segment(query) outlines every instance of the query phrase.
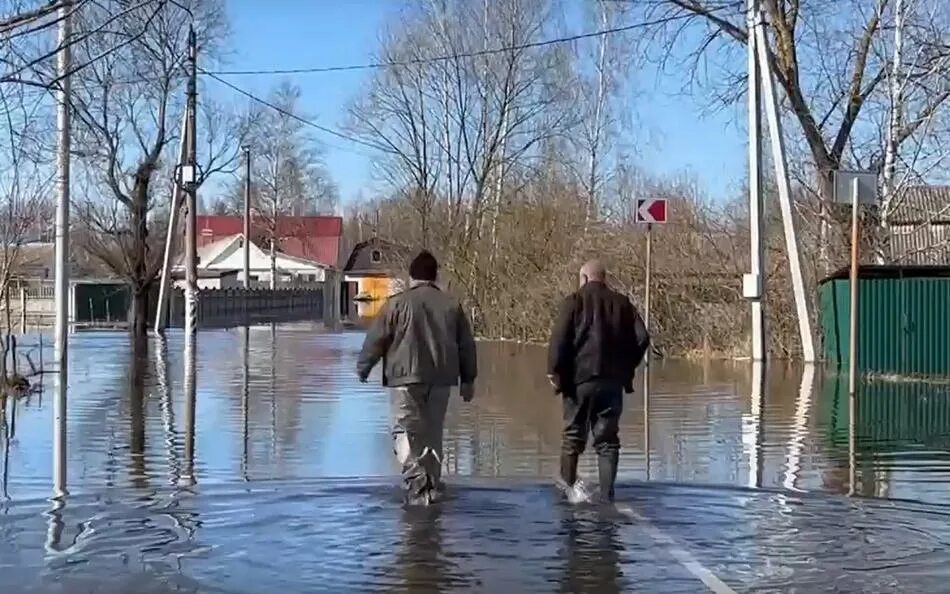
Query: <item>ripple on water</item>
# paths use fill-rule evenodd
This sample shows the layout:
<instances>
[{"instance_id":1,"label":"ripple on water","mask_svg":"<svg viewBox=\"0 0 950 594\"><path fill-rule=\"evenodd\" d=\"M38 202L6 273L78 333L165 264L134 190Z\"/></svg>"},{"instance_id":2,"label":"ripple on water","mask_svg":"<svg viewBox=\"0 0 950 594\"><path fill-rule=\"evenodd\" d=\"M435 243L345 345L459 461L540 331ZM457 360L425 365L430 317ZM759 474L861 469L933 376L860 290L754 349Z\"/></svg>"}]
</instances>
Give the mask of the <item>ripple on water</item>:
<instances>
[{"instance_id":1,"label":"ripple on water","mask_svg":"<svg viewBox=\"0 0 950 594\"><path fill-rule=\"evenodd\" d=\"M648 526L656 527L737 591L940 591L947 577L947 485L950 481L945 396L918 389L869 387L859 416L856 452L847 450L846 402L834 375L805 382L796 370L773 369L757 397L744 366L656 363L648 427L644 427L642 394L628 397L621 425L623 497L649 524L593 508L569 509L558 503L546 480L558 472L560 413L543 373L544 349L481 343L481 376L474 404L451 401L445 432L445 471L457 494L440 510L403 510L391 479L336 480L331 477L392 477L398 472L391 455L387 397L376 381L360 385L353 372L361 334L321 334L309 326L204 331L199 341L195 425L188 427L180 334L134 357L125 335L104 333L74 335L70 355L68 478L71 494L60 509L50 509L52 394L48 389L8 407L0 427L3 469L0 505L0 583L31 591L189 591L258 592L260 580L295 591L309 584L332 592L419 589L526 591L697 591L700 583ZM596 459L583 457L581 475L596 483ZM853 469L856 493L873 499L845 498ZM179 487L190 468L198 483L188 491Z\"/></svg>"}]
</instances>

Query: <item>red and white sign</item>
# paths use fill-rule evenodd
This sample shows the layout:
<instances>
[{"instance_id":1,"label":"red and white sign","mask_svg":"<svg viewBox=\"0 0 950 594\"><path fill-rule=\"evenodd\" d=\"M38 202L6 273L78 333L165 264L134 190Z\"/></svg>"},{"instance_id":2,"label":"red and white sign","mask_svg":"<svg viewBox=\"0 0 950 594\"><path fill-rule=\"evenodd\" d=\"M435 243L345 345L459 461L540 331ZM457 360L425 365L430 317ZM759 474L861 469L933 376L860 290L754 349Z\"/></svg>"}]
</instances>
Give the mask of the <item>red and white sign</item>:
<instances>
[{"instance_id":1,"label":"red and white sign","mask_svg":"<svg viewBox=\"0 0 950 594\"><path fill-rule=\"evenodd\" d=\"M635 219L637 223L658 224L663 224L667 223L667 203L666 199L638 199L635 214Z\"/></svg>"}]
</instances>

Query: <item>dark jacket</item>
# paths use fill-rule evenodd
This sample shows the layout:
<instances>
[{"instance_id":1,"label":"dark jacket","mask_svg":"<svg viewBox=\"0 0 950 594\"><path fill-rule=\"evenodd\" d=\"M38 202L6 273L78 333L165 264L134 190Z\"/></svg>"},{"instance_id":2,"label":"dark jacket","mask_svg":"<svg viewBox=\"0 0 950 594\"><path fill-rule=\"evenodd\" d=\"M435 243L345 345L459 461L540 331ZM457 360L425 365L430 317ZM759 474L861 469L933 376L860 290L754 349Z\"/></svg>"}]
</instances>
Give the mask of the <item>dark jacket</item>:
<instances>
[{"instance_id":1,"label":"dark jacket","mask_svg":"<svg viewBox=\"0 0 950 594\"><path fill-rule=\"evenodd\" d=\"M410 289L391 297L383 307L368 331L356 366L360 379L365 381L376 364L383 359L383 385L395 387L416 384L436 386L451 386L474 383L477 373L476 348L469 321L459 302L430 283L413 283Z\"/></svg>"},{"instance_id":2,"label":"dark jacket","mask_svg":"<svg viewBox=\"0 0 950 594\"><path fill-rule=\"evenodd\" d=\"M615 382L631 392L636 369L646 354L650 341L644 322L628 298L612 290L602 282L588 282L580 290L566 298L562 303L552 333L549 349L548 373L552 376L560 391L596 379Z\"/></svg>"}]
</instances>

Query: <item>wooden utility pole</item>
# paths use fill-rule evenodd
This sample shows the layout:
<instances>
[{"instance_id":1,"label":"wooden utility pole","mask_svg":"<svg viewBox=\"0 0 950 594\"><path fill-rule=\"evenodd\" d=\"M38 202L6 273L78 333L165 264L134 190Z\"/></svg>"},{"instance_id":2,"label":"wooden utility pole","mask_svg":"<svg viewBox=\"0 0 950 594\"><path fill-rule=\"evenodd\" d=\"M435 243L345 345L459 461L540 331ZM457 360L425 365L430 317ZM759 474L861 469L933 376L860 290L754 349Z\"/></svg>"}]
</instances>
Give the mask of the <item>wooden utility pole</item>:
<instances>
[{"instance_id":1,"label":"wooden utility pole","mask_svg":"<svg viewBox=\"0 0 950 594\"><path fill-rule=\"evenodd\" d=\"M244 289L250 289L250 249L251 231L250 227L251 217L251 156L249 146L245 145L243 149L245 164L245 176L244 193L243 216L243 233L244 237L243 248L243 257Z\"/></svg>"},{"instance_id":2,"label":"wooden utility pole","mask_svg":"<svg viewBox=\"0 0 950 594\"><path fill-rule=\"evenodd\" d=\"M197 88L197 52L195 32L193 26L189 29L188 42L189 49L188 62L189 76L187 88L187 140L185 164L181 169L181 182L186 191L185 260L186 283L185 294L185 334L189 337L194 335L197 327L197 262L196 195L197 191L196 120Z\"/></svg>"}]
</instances>

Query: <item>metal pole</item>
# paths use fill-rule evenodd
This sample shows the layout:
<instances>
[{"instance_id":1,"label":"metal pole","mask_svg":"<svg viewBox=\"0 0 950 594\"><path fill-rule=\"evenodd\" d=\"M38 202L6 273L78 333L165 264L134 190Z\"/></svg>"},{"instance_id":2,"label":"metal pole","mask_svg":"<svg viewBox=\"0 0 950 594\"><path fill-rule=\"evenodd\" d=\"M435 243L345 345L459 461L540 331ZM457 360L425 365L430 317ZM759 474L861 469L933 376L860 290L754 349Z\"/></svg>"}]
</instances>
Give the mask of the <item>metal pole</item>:
<instances>
[{"instance_id":1,"label":"metal pole","mask_svg":"<svg viewBox=\"0 0 950 594\"><path fill-rule=\"evenodd\" d=\"M187 92L187 129L186 166L182 168L182 181L186 191L185 263L186 277L185 304L185 334L189 337L194 335L197 327L197 282L196 187L197 178L196 163L196 111L197 89L196 40L194 28L189 29L189 76Z\"/></svg>"},{"instance_id":2,"label":"metal pole","mask_svg":"<svg viewBox=\"0 0 950 594\"><path fill-rule=\"evenodd\" d=\"M853 398L856 393L858 336L859 278L859 245L860 235L859 222L858 179L854 178L852 182L852 211L851 256L849 288L850 292L849 339L849 397Z\"/></svg>"},{"instance_id":3,"label":"metal pole","mask_svg":"<svg viewBox=\"0 0 950 594\"><path fill-rule=\"evenodd\" d=\"M752 33L761 25L758 9L758 0L748 0L748 9L747 20L749 33L748 40L748 78L749 82L748 97L749 187L750 253L750 273L755 281L756 293L750 298L752 339L752 361L763 361L765 357L764 317L762 295L764 291L763 262L764 257L762 241L763 213L761 187L761 154L762 132L761 128L760 67L756 53L756 35Z\"/></svg>"},{"instance_id":4,"label":"metal pole","mask_svg":"<svg viewBox=\"0 0 950 594\"><path fill-rule=\"evenodd\" d=\"M646 478L650 479L651 469L650 416L650 353L648 349L644 356L643 381L643 411L644 447ZM652 224L648 223L646 233L646 252L644 306L644 323L649 334L650 329L651 307L652 261Z\"/></svg>"},{"instance_id":5,"label":"metal pole","mask_svg":"<svg viewBox=\"0 0 950 594\"><path fill-rule=\"evenodd\" d=\"M783 223L786 247L797 313L804 362L812 364L816 360L809 308L802 272L792 205L787 163L777 97L769 66L768 44L764 26L760 25L756 29L756 49L759 57L760 75L772 139L771 143ZM760 10L760 19L764 19Z\"/></svg>"},{"instance_id":6,"label":"metal pole","mask_svg":"<svg viewBox=\"0 0 950 594\"><path fill-rule=\"evenodd\" d=\"M243 217L243 233L244 237L243 250L244 288L249 290L250 286L250 238L251 232L250 228L251 212L251 156L249 146L243 147L245 162L245 181L244 194Z\"/></svg>"},{"instance_id":7,"label":"metal pole","mask_svg":"<svg viewBox=\"0 0 950 594\"><path fill-rule=\"evenodd\" d=\"M178 223L178 218L182 200L182 187L179 179L174 184L163 258L163 263L154 331L159 334L165 329L168 314L167 303L169 297L171 267L174 253L175 240ZM182 118L180 143L177 162L179 166L184 165L185 150L188 142L187 136L188 132L188 116L187 109Z\"/></svg>"},{"instance_id":8,"label":"metal pole","mask_svg":"<svg viewBox=\"0 0 950 594\"><path fill-rule=\"evenodd\" d=\"M21 328L21 334L25 335L27 332L27 295L25 287L20 287L20 308L21 318L20 322Z\"/></svg>"},{"instance_id":9,"label":"metal pole","mask_svg":"<svg viewBox=\"0 0 950 594\"><path fill-rule=\"evenodd\" d=\"M65 1L59 11L59 17L57 73L60 83L57 92L57 126L58 130L57 185L58 192L55 223L55 280L54 291L56 308L54 338L54 356L57 369L57 387L54 405L54 491L56 496L66 495L66 482L67 414L66 391L68 383L68 361L67 350L69 315L69 267L70 183L70 146L71 142L70 101L70 49L72 2Z\"/></svg>"}]
</instances>

